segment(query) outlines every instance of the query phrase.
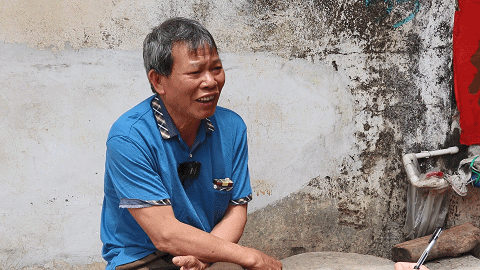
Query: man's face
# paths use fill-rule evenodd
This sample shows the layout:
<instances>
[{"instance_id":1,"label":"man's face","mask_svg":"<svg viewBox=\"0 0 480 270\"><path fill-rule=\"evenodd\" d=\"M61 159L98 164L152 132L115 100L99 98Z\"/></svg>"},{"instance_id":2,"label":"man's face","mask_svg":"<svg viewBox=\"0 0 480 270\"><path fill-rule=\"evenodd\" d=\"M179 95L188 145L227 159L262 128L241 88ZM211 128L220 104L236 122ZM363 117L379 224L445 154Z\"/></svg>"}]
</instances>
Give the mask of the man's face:
<instances>
[{"instance_id":1,"label":"man's face","mask_svg":"<svg viewBox=\"0 0 480 270\"><path fill-rule=\"evenodd\" d=\"M172 48L173 63L171 75L167 77L160 75L160 84L156 91L161 97L172 119L178 128L190 123L197 123L202 119L212 116L214 114L220 94L225 82L225 75L221 61L216 51L211 51L208 47L200 48L196 51L192 51L183 43L176 43Z\"/></svg>"}]
</instances>

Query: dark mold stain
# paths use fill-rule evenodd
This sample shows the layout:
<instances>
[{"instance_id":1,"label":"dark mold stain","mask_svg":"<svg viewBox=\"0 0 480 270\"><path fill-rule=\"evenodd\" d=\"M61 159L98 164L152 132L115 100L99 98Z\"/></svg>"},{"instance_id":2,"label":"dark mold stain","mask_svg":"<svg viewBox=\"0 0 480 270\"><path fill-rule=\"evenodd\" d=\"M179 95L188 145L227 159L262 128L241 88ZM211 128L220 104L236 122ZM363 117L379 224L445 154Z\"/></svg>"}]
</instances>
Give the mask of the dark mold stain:
<instances>
[{"instance_id":1,"label":"dark mold stain","mask_svg":"<svg viewBox=\"0 0 480 270\"><path fill-rule=\"evenodd\" d=\"M332 65L335 71L338 71L338 66L336 62L337 61L332 61Z\"/></svg>"},{"instance_id":2,"label":"dark mold stain","mask_svg":"<svg viewBox=\"0 0 480 270\"><path fill-rule=\"evenodd\" d=\"M48 69L49 70L58 70L70 67L70 64L36 64L32 66L40 70Z\"/></svg>"},{"instance_id":3,"label":"dark mold stain","mask_svg":"<svg viewBox=\"0 0 480 270\"><path fill-rule=\"evenodd\" d=\"M111 49L117 48L121 45L122 41L118 39L107 31L106 30L101 32L102 36L102 42L103 40L106 45L107 43L108 48Z\"/></svg>"},{"instance_id":4,"label":"dark mold stain","mask_svg":"<svg viewBox=\"0 0 480 270\"><path fill-rule=\"evenodd\" d=\"M249 215L244 242L258 243L254 240L266 236L267 242L259 245L260 249L281 258L300 252L325 251L359 252L388 258L392 246L404 240L403 229L405 218L405 205L408 182L401 160L402 154L429 150L431 140L417 141L417 134L428 134L425 116L428 108L421 94L422 89L415 83L423 78L419 64L423 53L427 50L446 60L437 72L438 76L432 87L453 89L450 52L452 46L446 45L427 49L428 43L418 34L423 26L421 20L409 21L414 27L393 29L393 25L412 11L414 1L396 6L390 13L386 12L388 5L383 1L378 1L367 7L364 1L323 1L249 0L242 8L244 14L251 14L248 26L253 27L250 48L254 52L269 51L286 58L296 58L318 60L330 59L328 63L336 71L344 68L340 57L350 54L365 56L365 79L352 75L350 90L353 97L358 99L354 109L372 117L359 124L361 128L355 134L356 141L367 147L357 156L344 156L335 176L319 176L311 179L304 189L281 200L273 206L269 206ZM441 165L450 170L458 163L456 154L423 161L421 165L426 169ZM439 23L434 34L443 40L451 40L452 28L446 20ZM438 149L458 145L459 129L448 134L446 142L438 142ZM456 109L454 105L438 102L437 107L445 114L438 116L444 119L451 119L450 113ZM353 44L362 44L358 52L344 52L341 46L346 38ZM382 162L383 175L378 179L369 179L378 168L379 162ZM356 161L362 161L359 171L352 171L351 164ZM402 58L404 63L391 63L392 55ZM422 8L426 10L439 8L422 2ZM307 195L306 190L320 192L318 196ZM378 128L377 119L382 119L383 125ZM281 221L285 221L284 226L275 226Z\"/></svg>"},{"instance_id":5,"label":"dark mold stain","mask_svg":"<svg viewBox=\"0 0 480 270\"><path fill-rule=\"evenodd\" d=\"M338 52L342 39L349 38L360 43L367 43L364 49L364 53L374 53L390 51L399 47L404 43L398 44L392 36L393 32L391 20L396 20L390 16L380 22L377 18L384 15L385 8L384 4L380 3L371 6L367 6L364 1L341 2L332 0L320 1L304 1L296 0L292 1L278 0L250 0L241 8L242 14L250 14L248 24L253 28L251 40L255 41L250 45L252 51L274 51L287 58L294 57L305 58L309 57L318 58L330 54ZM313 48L310 41L318 41L322 40L322 45Z\"/></svg>"},{"instance_id":6,"label":"dark mold stain","mask_svg":"<svg viewBox=\"0 0 480 270\"><path fill-rule=\"evenodd\" d=\"M279 0L247 0L247 4L248 3L254 8L257 13L268 12L274 12L286 10L289 5L289 1L283 0L285 1Z\"/></svg>"},{"instance_id":7,"label":"dark mold stain","mask_svg":"<svg viewBox=\"0 0 480 270\"><path fill-rule=\"evenodd\" d=\"M435 33L440 36L440 39L443 40L448 40L452 38L452 29L450 24L444 21L439 24L435 26Z\"/></svg>"}]
</instances>

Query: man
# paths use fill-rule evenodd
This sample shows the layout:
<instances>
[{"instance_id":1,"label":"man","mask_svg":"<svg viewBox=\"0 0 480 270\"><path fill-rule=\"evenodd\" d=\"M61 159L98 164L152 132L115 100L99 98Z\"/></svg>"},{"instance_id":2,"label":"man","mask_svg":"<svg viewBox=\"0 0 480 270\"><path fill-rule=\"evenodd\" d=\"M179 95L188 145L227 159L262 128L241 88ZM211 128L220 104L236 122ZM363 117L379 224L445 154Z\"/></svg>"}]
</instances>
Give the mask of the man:
<instances>
[{"instance_id":1,"label":"man","mask_svg":"<svg viewBox=\"0 0 480 270\"><path fill-rule=\"evenodd\" d=\"M196 21L182 18L173 18L154 28L144 41L144 63L154 96L142 102L121 116L113 125L108 136L105 171L104 200L102 212L101 237L103 244L103 256L108 262L107 269L172 269L174 265L187 269L282 269L280 262L258 251L237 244L243 232L247 215L247 203L252 199L247 162L247 148L246 127L240 116L227 109L216 106L226 78L215 42L210 33Z\"/></svg>"}]
</instances>

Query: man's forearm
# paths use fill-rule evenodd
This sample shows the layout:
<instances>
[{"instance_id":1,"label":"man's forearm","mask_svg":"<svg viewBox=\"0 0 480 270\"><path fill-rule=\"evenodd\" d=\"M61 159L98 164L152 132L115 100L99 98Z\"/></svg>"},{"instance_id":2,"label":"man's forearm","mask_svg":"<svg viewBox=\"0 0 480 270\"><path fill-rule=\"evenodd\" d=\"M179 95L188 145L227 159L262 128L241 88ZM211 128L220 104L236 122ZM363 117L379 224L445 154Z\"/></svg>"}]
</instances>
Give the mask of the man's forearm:
<instances>
[{"instance_id":1,"label":"man's forearm","mask_svg":"<svg viewBox=\"0 0 480 270\"><path fill-rule=\"evenodd\" d=\"M211 232L211 234L226 240L234 243L238 243L243 233L244 229L247 219L247 204L243 205L229 206L226 212L224 217L215 227Z\"/></svg>"},{"instance_id":2,"label":"man's forearm","mask_svg":"<svg viewBox=\"0 0 480 270\"><path fill-rule=\"evenodd\" d=\"M157 206L148 208L134 209L130 209L130 212L150 238L157 249L171 254L176 256L181 255L192 255L204 262L229 262L241 265L246 268L254 264L260 255L258 251L244 247L198 229L189 225L180 222L174 217L172 208L168 206Z\"/></svg>"},{"instance_id":3,"label":"man's forearm","mask_svg":"<svg viewBox=\"0 0 480 270\"><path fill-rule=\"evenodd\" d=\"M159 243L154 243L157 249L164 251L176 256L181 255L192 255L204 262L229 262L237 264L247 268L255 259L255 253L248 249L230 241L216 236L182 223L179 223L175 231L168 236L159 241Z\"/></svg>"}]
</instances>

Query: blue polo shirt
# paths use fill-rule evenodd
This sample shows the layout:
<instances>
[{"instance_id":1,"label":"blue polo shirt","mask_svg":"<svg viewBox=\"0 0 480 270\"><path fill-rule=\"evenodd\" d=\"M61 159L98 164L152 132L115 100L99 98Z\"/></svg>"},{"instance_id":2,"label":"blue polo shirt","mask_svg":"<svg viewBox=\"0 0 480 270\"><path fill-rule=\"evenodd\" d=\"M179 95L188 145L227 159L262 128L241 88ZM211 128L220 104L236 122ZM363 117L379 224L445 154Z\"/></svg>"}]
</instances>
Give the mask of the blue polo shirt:
<instances>
[{"instance_id":1,"label":"blue polo shirt","mask_svg":"<svg viewBox=\"0 0 480 270\"><path fill-rule=\"evenodd\" d=\"M252 199L248 168L248 156L246 126L240 116L228 109L217 107L215 114L211 117L202 121L194 143L191 148L183 141L161 101L157 96L152 96L122 115L113 125L108 136L106 158L104 184L104 198L101 223L101 237L103 244L103 256L108 263L107 269L113 269L117 266L141 259L157 250L147 235L130 214L128 208L147 207L157 205L171 205L176 218L180 221L209 233L223 217L228 206L248 203ZM183 182L179 179L177 168L181 163L195 161L201 164L199 176L193 179L188 179Z\"/></svg>"}]
</instances>

